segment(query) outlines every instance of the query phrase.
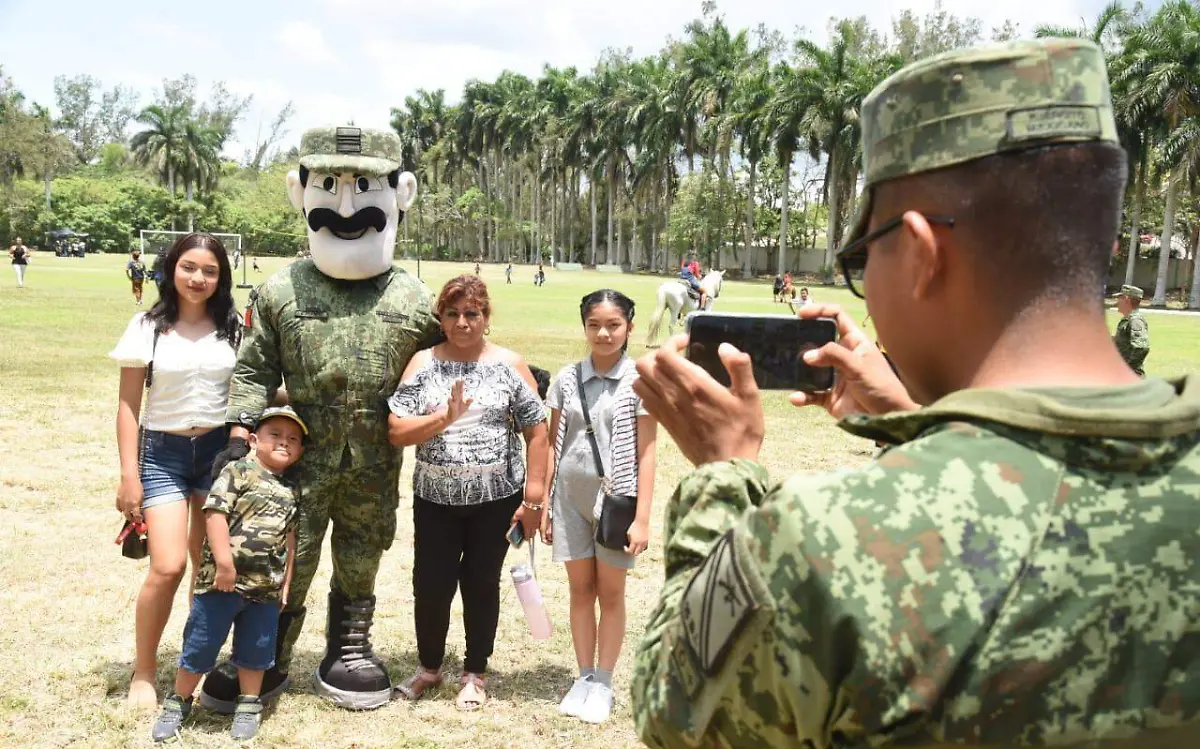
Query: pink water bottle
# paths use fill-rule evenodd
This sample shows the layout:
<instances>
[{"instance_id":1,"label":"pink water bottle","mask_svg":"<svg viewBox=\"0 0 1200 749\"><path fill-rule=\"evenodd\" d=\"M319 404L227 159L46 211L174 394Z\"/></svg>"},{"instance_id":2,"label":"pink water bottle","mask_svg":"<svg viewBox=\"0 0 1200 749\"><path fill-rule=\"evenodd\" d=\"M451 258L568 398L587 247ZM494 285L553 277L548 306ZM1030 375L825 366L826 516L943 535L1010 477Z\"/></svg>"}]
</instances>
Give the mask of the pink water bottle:
<instances>
[{"instance_id":1,"label":"pink water bottle","mask_svg":"<svg viewBox=\"0 0 1200 749\"><path fill-rule=\"evenodd\" d=\"M533 638L537 640L545 640L551 637L552 627L539 585L533 573L533 556L531 547L531 565L520 564L511 568L511 573L516 593L521 604ZM528 542L532 545L532 540Z\"/></svg>"}]
</instances>

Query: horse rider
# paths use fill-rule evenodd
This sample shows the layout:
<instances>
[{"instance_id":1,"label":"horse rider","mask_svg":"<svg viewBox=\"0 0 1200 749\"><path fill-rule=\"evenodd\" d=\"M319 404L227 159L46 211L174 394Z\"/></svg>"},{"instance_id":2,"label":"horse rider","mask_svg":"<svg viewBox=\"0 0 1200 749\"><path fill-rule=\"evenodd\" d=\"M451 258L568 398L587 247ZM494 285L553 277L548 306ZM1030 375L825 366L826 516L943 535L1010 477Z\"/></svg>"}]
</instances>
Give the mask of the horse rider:
<instances>
[{"instance_id":1,"label":"horse rider","mask_svg":"<svg viewBox=\"0 0 1200 749\"><path fill-rule=\"evenodd\" d=\"M680 279L686 282L692 292L694 292L693 296L698 296L699 302L699 309L703 311L706 307L706 301L707 295L700 282L702 275L702 269L697 260L693 259L689 262L683 263L680 270Z\"/></svg>"}]
</instances>

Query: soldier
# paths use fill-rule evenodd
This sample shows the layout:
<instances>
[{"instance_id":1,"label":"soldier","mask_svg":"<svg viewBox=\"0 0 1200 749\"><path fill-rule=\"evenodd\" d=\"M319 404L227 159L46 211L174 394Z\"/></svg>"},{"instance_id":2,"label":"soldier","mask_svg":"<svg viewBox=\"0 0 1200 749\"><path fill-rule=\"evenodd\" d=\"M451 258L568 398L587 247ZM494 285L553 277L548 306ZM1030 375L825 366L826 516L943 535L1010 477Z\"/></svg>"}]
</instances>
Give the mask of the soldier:
<instances>
[{"instance_id":1,"label":"soldier","mask_svg":"<svg viewBox=\"0 0 1200 749\"><path fill-rule=\"evenodd\" d=\"M1150 347L1147 321L1139 309L1144 294L1140 287L1129 285L1123 285L1117 297L1117 307L1123 318L1117 326L1114 342L1122 357L1134 372L1140 376L1145 377L1144 362L1148 355Z\"/></svg>"},{"instance_id":2,"label":"soldier","mask_svg":"<svg viewBox=\"0 0 1200 749\"><path fill-rule=\"evenodd\" d=\"M632 693L637 732L651 747L1016 746L1021 745L1196 746L1200 735L1200 574L1200 382L1139 379L1125 366L1110 338L1097 286L1105 276L1118 227L1127 161L1118 143L1103 53L1090 41L1051 39L950 52L911 65L881 83L862 103L865 199L838 259L849 286L866 304L911 396L861 329L835 305L811 305L800 316L837 318L841 340L805 355L809 364L837 366L838 382L829 393L792 395L793 404L824 406L850 433L892 445L874 461L855 469L790 478L772 487L758 457L765 426L749 358L726 344L721 352L733 382L728 390L678 353L684 340L640 360L636 392L698 470L683 479L666 513L666 582L636 656Z\"/></svg>"},{"instance_id":3,"label":"soldier","mask_svg":"<svg viewBox=\"0 0 1200 749\"><path fill-rule=\"evenodd\" d=\"M306 218L311 259L298 260L270 277L255 294L232 382L227 418L231 425L230 455L234 458L245 452L247 430L285 381L289 403L309 426L310 439L304 456L294 469L301 492L296 571L289 597L280 613L277 663L264 676L264 701L286 689L293 647L305 618L307 593L318 565L322 541L331 522L333 567L326 630L326 649L315 679L318 693L342 707L365 710L387 703L393 691L385 664L371 652L370 632L375 606L374 585L383 552L391 546L395 533L401 455L387 442L387 399L395 390L405 366L416 351L436 343L439 330L428 288L392 265L397 225L416 194L414 175L400 171L400 141L393 133L348 127L312 129L302 136L299 171L288 174L289 197ZM200 703L213 710L233 711L237 684L229 667L221 667L205 680Z\"/></svg>"}]
</instances>

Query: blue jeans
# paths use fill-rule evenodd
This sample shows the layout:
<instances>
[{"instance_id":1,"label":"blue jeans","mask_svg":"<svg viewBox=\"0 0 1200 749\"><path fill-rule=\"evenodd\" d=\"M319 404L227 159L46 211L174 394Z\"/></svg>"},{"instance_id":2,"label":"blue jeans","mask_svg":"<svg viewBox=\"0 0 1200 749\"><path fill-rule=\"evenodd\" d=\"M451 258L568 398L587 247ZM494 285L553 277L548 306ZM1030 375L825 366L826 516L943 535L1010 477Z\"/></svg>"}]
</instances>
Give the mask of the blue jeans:
<instances>
[{"instance_id":1,"label":"blue jeans","mask_svg":"<svg viewBox=\"0 0 1200 749\"><path fill-rule=\"evenodd\" d=\"M141 469L141 480L144 494L143 509L184 499L194 495L206 495L212 484L211 472L213 459L227 444L229 431L224 427L219 427L199 436L190 437L149 430L144 435L144 450Z\"/></svg>"},{"instance_id":2,"label":"blue jeans","mask_svg":"<svg viewBox=\"0 0 1200 749\"><path fill-rule=\"evenodd\" d=\"M265 671L274 665L280 604L248 600L239 593L209 590L195 596L184 631L184 642L178 665L184 670L198 674L208 673L215 667L219 652L232 628L234 633L231 663L240 668L256 671Z\"/></svg>"}]
</instances>

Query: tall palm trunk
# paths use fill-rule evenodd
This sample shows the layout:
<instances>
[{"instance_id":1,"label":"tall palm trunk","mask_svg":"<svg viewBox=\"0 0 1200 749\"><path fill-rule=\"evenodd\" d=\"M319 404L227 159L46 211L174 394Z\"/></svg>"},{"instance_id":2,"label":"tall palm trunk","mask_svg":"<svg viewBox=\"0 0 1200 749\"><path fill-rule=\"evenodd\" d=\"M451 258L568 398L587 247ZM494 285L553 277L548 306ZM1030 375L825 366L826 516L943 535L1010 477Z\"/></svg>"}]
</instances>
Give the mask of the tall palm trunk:
<instances>
[{"instance_id":1,"label":"tall palm trunk","mask_svg":"<svg viewBox=\"0 0 1200 749\"><path fill-rule=\"evenodd\" d=\"M614 196L616 185L615 162L615 156L610 156L607 168L608 183L607 198L607 224L606 247L606 262L610 264L614 262L613 237L613 226L614 218L613 214ZM618 250L618 256L616 262L619 262L619 247Z\"/></svg>"},{"instance_id":2,"label":"tall palm trunk","mask_svg":"<svg viewBox=\"0 0 1200 749\"><path fill-rule=\"evenodd\" d=\"M1198 233L1196 243L1192 255L1193 273L1189 297L1188 309L1192 310L1196 310L1200 309L1200 233Z\"/></svg>"},{"instance_id":3,"label":"tall palm trunk","mask_svg":"<svg viewBox=\"0 0 1200 749\"><path fill-rule=\"evenodd\" d=\"M185 177L185 195L188 206L188 232L194 232L194 208L193 204L194 192L193 180L189 177Z\"/></svg>"},{"instance_id":4,"label":"tall palm trunk","mask_svg":"<svg viewBox=\"0 0 1200 749\"><path fill-rule=\"evenodd\" d=\"M568 227L569 239L566 256L568 262L573 261L575 256L578 216L578 208L581 174L577 169L573 176L568 198L570 203L564 207L564 218L567 222Z\"/></svg>"},{"instance_id":5,"label":"tall palm trunk","mask_svg":"<svg viewBox=\"0 0 1200 749\"><path fill-rule=\"evenodd\" d=\"M1144 151L1139 155L1138 174L1138 181L1133 201L1130 231L1130 238L1125 279L1125 285L1132 285L1134 281L1136 261L1140 244L1140 225L1142 208L1145 198L1147 175L1147 156Z\"/></svg>"},{"instance_id":6,"label":"tall palm trunk","mask_svg":"<svg viewBox=\"0 0 1200 749\"><path fill-rule=\"evenodd\" d=\"M751 259L754 249L752 244L754 229L754 211L755 205L754 194L757 162L750 160L748 168L748 176L746 220L743 231L744 237L744 247L742 267L743 276L748 277L750 273Z\"/></svg>"},{"instance_id":7,"label":"tall palm trunk","mask_svg":"<svg viewBox=\"0 0 1200 749\"><path fill-rule=\"evenodd\" d=\"M783 162L783 179L781 187L781 203L780 236L777 264L777 275L783 275L786 271L786 259L788 232L789 202L790 172L793 153L788 152Z\"/></svg>"},{"instance_id":8,"label":"tall palm trunk","mask_svg":"<svg viewBox=\"0 0 1200 749\"><path fill-rule=\"evenodd\" d=\"M591 264L595 266L597 255L597 224L596 201L596 187L593 173L589 186L591 213Z\"/></svg>"},{"instance_id":9,"label":"tall palm trunk","mask_svg":"<svg viewBox=\"0 0 1200 749\"><path fill-rule=\"evenodd\" d=\"M836 229L838 221L839 172L838 163L838 152L835 147L829 154L829 184L827 188L828 198L827 245L822 265L822 271L823 281L828 283L830 279L830 270L832 266L836 243Z\"/></svg>"},{"instance_id":10,"label":"tall palm trunk","mask_svg":"<svg viewBox=\"0 0 1200 749\"><path fill-rule=\"evenodd\" d=\"M1151 302L1151 306L1158 307L1166 306L1166 287L1172 244L1179 183L1182 182L1182 174L1180 170L1168 174L1168 180L1163 222L1158 270L1154 295Z\"/></svg>"}]
</instances>

